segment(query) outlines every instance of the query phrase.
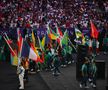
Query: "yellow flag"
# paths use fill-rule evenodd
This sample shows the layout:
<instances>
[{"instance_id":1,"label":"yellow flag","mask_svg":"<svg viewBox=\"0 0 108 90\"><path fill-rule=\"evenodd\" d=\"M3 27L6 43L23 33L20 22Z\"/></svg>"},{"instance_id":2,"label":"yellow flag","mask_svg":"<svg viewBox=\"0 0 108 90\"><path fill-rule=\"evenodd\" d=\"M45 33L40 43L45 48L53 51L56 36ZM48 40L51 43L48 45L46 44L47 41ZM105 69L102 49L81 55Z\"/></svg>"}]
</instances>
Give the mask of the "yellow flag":
<instances>
[{"instance_id":1,"label":"yellow flag","mask_svg":"<svg viewBox=\"0 0 108 90\"><path fill-rule=\"evenodd\" d=\"M34 32L32 30L32 41L35 48L35 41L36 43L35 39Z\"/></svg>"},{"instance_id":2,"label":"yellow flag","mask_svg":"<svg viewBox=\"0 0 108 90\"><path fill-rule=\"evenodd\" d=\"M45 45L45 36L44 36L41 43L42 47L46 46Z\"/></svg>"}]
</instances>

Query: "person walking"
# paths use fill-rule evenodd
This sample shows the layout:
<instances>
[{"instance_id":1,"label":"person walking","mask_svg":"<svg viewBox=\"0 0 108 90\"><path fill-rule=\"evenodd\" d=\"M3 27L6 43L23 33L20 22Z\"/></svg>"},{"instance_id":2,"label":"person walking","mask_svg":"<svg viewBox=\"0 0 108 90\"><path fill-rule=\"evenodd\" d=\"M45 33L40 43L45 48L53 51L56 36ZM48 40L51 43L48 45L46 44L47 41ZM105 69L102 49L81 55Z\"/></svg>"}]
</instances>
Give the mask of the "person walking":
<instances>
[{"instance_id":1,"label":"person walking","mask_svg":"<svg viewBox=\"0 0 108 90\"><path fill-rule=\"evenodd\" d=\"M60 62L57 52L54 57L54 62L53 60L54 68L54 73L53 71L54 76L58 76L60 74L59 65L60 67Z\"/></svg>"},{"instance_id":2,"label":"person walking","mask_svg":"<svg viewBox=\"0 0 108 90\"><path fill-rule=\"evenodd\" d=\"M90 65L90 76L91 82L90 82L93 88L94 87L95 89L96 85L96 79L97 67L95 61L96 60L92 60L92 61Z\"/></svg>"},{"instance_id":3,"label":"person walking","mask_svg":"<svg viewBox=\"0 0 108 90\"><path fill-rule=\"evenodd\" d=\"M62 67L66 67L66 49L64 48L63 47L61 53L62 57L61 64Z\"/></svg>"},{"instance_id":4,"label":"person walking","mask_svg":"<svg viewBox=\"0 0 108 90\"><path fill-rule=\"evenodd\" d=\"M88 58L86 56L83 64L81 68L81 73L82 77L80 85L80 88L84 87L83 86L84 84L85 88L90 88L87 86L88 76Z\"/></svg>"},{"instance_id":5,"label":"person walking","mask_svg":"<svg viewBox=\"0 0 108 90\"><path fill-rule=\"evenodd\" d=\"M17 74L19 75L19 79L20 85L19 89L24 89L24 79L23 81L25 71L24 66L22 60L19 66L18 65Z\"/></svg>"},{"instance_id":6,"label":"person walking","mask_svg":"<svg viewBox=\"0 0 108 90\"><path fill-rule=\"evenodd\" d=\"M69 47L68 45L66 51L67 49L67 58L68 56L67 60L67 64L71 64L73 62L72 53L72 48L69 44Z\"/></svg>"}]
</instances>

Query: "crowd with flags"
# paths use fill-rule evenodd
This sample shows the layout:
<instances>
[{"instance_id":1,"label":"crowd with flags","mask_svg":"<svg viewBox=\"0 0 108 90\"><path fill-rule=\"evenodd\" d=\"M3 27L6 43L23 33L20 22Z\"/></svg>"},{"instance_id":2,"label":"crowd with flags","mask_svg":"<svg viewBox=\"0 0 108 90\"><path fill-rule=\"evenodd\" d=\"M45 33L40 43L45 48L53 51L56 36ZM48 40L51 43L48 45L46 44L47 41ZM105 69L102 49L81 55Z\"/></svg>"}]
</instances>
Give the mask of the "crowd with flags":
<instances>
[{"instance_id":1,"label":"crowd with flags","mask_svg":"<svg viewBox=\"0 0 108 90\"><path fill-rule=\"evenodd\" d=\"M60 75L60 71L59 66L65 67L69 64L75 62L75 61L73 57L73 53L77 53L77 49L78 45L82 45L90 47L89 48L89 54L93 54L94 56L99 55L99 51L104 51L105 55L108 51L108 19L107 15L108 11L108 1L102 2L98 2L98 0L66 0L68 1L62 0L7 0L3 0L0 4L0 36L0 60L4 60L10 57L11 59L11 64L19 67L20 63L22 62L20 58L23 58L25 62L27 58L27 67L29 64L29 71L32 72L36 71L49 70L53 71L54 76L55 75ZM26 68L24 72L28 72L28 66L26 71ZM5 50L7 46L8 50ZM7 56L4 54L7 52ZM100 3L102 4L100 8Z\"/></svg>"}]
</instances>

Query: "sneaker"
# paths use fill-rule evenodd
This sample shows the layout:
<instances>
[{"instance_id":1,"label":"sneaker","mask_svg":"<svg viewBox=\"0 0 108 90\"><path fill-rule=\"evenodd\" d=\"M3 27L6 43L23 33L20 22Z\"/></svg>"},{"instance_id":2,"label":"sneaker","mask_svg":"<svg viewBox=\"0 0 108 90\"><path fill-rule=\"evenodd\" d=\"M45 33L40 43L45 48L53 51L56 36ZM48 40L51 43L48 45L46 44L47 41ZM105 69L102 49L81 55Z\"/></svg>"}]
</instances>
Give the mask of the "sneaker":
<instances>
[{"instance_id":1,"label":"sneaker","mask_svg":"<svg viewBox=\"0 0 108 90\"><path fill-rule=\"evenodd\" d=\"M89 82L91 82L93 80L89 78Z\"/></svg>"},{"instance_id":2,"label":"sneaker","mask_svg":"<svg viewBox=\"0 0 108 90\"><path fill-rule=\"evenodd\" d=\"M39 68L37 71L38 72L40 72Z\"/></svg>"},{"instance_id":3,"label":"sneaker","mask_svg":"<svg viewBox=\"0 0 108 90\"><path fill-rule=\"evenodd\" d=\"M93 83L90 83L91 86L93 86Z\"/></svg>"},{"instance_id":4,"label":"sneaker","mask_svg":"<svg viewBox=\"0 0 108 90\"><path fill-rule=\"evenodd\" d=\"M85 88L90 88L87 86L85 86Z\"/></svg>"},{"instance_id":5,"label":"sneaker","mask_svg":"<svg viewBox=\"0 0 108 90\"><path fill-rule=\"evenodd\" d=\"M66 67L66 65L63 65L63 67Z\"/></svg>"},{"instance_id":6,"label":"sneaker","mask_svg":"<svg viewBox=\"0 0 108 90\"><path fill-rule=\"evenodd\" d=\"M72 63L75 63L74 59L73 61L72 59Z\"/></svg>"},{"instance_id":7,"label":"sneaker","mask_svg":"<svg viewBox=\"0 0 108 90\"><path fill-rule=\"evenodd\" d=\"M53 69L52 67L51 71L55 70Z\"/></svg>"},{"instance_id":8,"label":"sneaker","mask_svg":"<svg viewBox=\"0 0 108 90\"><path fill-rule=\"evenodd\" d=\"M93 85L94 89L96 86L94 83Z\"/></svg>"},{"instance_id":9,"label":"sneaker","mask_svg":"<svg viewBox=\"0 0 108 90\"><path fill-rule=\"evenodd\" d=\"M19 87L19 89L23 90L24 88L23 87Z\"/></svg>"},{"instance_id":10,"label":"sneaker","mask_svg":"<svg viewBox=\"0 0 108 90\"><path fill-rule=\"evenodd\" d=\"M71 64L71 61L69 61L68 64Z\"/></svg>"},{"instance_id":11,"label":"sneaker","mask_svg":"<svg viewBox=\"0 0 108 90\"><path fill-rule=\"evenodd\" d=\"M106 54L106 52L103 53Z\"/></svg>"},{"instance_id":12,"label":"sneaker","mask_svg":"<svg viewBox=\"0 0 108 90\"><path fill-rule=\"evenodd\" d=\"M82 84L80 84L80 88L82 88Z\"/></svg>"},{"instance_id":13,"label":"sneaker","mask_svg":"<svg viewBox=\"0 0 108 90\"><path fill-rule=\"evenodd\" d=\"M54 75L56 73L53 72L52 74Z\"/></svg>"}]
</instances>

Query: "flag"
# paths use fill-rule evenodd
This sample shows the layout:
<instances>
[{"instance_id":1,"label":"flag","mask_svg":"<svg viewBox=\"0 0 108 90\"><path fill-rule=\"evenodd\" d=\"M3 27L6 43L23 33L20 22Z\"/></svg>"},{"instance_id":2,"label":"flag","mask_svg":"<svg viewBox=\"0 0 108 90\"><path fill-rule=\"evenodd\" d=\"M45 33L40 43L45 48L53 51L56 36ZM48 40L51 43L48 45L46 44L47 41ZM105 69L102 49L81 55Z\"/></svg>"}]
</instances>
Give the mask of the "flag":
<instances>
[{"instance_id":1,"label":"flag","mask_svg":"<svg viewBox=\"0 0 108 90\"><path fill-rule=\"evenodd\" d=\"M22 35L21 37L21 32L19 28L17 28L17 32L18 40L17 38L18 50L18 54L20 54L22 44L23 40Z\"/></svg>"},{"instance_id":2,"label":"flag","mask_svg":"<svg viewBox=\"0 0 108 90\"><path fill-rule=\"evenodd\" d=\"M83 45L84 45L86 41L85 42L85 38L83 34L79 29L75 28L76 39L82 38L81 39L81 41Z\"/></svg>"},{"instance_id":3,"label":"flag","mask_svg":"<svg viewBox=\"0 0 108 90\"><path fill-rule=\"evenodd\" d=\"M13 66L17 66L18 65L18 56L17 56L17 49L15 47L16 45L13 44L12 40L9 39L9 37L7 36L7 34L5 34L6 37L4 37L5 40L9 47L11 53L11 63ZM13 48L12 48L13 45ZM7 39L6 39L7 38Z\"/></svg>"},{"instance_id":4,"label":"flag","mask_svg":"<svg viewBox=\"0 0 108 90\"><path fill-rule=\"evenodd\" d=\"M38 39L40 48L43 52L45 49L44 50L45 42L45 35L42 40L42 42L38 36Z\"/></svg>"},{"instance_id":5,"label":"flag","mask_svg":"<svg viewBox=\"0 0 108 90\"><path fill-rule=\"evenodd\" d=\"M3 35L3 37L9 47L10 51L13 57L14 56L16 55L17 56L16 52L14 50L11 46L12 42L8 37L6 33L4 37ZM7 36L7 40L6 38ZM6 37L5 38L5 36L6 36Z\"/></svg>"},{"instance_id":6,"label":"flag","mask_svg":"<svg viewBox=\"0 0 108 90\"><path fill-rule=\"evenodd\" d=\"M50 43L50 39L47 33L45 35L45 43L48 45Z\"/></svg>"},{"instance_id":7,"label":"flag","mask_svg":"<svg viewBox=\"0 0 108 90\"><path fill-rule=\"evenodd\" d=\"M63 37L63 34L59 27L56 27L56 31L59 36Z\"/></svg>"},{"instance_id":8,"label":"flag","mask_svg":"<svg viewBox=\"0 0 108 90\"><path fill-rule=\"evenodd\" d=\"M86 42L85 36L82 34L82 44L84 45Z\"/></svg>"},{"instance_id":9,"label":"flag","mask_svg":"<svg viewBox=\"0 0 108 90\"><path fill-rule=\"evenodd\" d=\"M18 66L18 57L15 55L14 57L11 53L11 64L14 66Z\"/></svg>"},{"instance_id":10,"label":"flag","mask_svg":"<svg viewBox=\"0 0 108 90\"><path fill-rule=\"evenodd\" d=\"M32 30L32 41L35 48L36 41L35 40L34 32Z\"/></svg>"},{"instance_id":11,"label":"flag","mask_svg":"<svg viewBox=\"0 0 108 90\"><path fill-rule=\"evenodd\" d=\"M33 49L31 48L25 40L23 40L22 48L21 53L21 57L27 57L32 60L37 61L37 56Z\"/></svg>"},{"instance_id":12,"label":"flag","mask_svg":"<svg viewBox=\"0 0 108 90\"><path fill-rule=\"evenodd\" d=\"M41 43L41 44L44 49L45 43L45 36L44 36Z\"/></svg>"},{"instance_id":13,"label":"flag","mask_svg":"<svg viewBox=\"0 0 108 90\"><path fill-rule=\"evenodd\" d=\"M68 36L67 29L64 33L63 37L61 41L61 46L64 45L66 45L67 47L68 43Z\"/></svg>"},{"instance_id":14,"label":"flag","mask_svg":"<svg viewBox=\"0 0 108 90\"><path fill-rule=\"evenodd\" d=\"M58 37L58 36L54 31L49 28L49 26L47 26L47 33L50 39L52 40L56 40Z\"/></svg>"},{"instance_id":15,"label":"flag","mask_svg":"<svg viewBox=\"0 0 108 90\"><path fill-rule=\"evenodd\" d=\"M82 33L79 29L75 28L75 34L77 39L81 37L82 37Z\"/></svg>"},{"instance_id":16,"label":"flag","mask_svg":"<svg viewBox=\"0 0 108 90\"><path fill-rule=\"evenodd\" d=\"M56 31L58 35L57 42L60 44L63 37L63 34L61 30L59 30L61 29L56 26Z\"/></svg>"},{"instance_id":17,"label":"flag","mask_svg":"<svg viewBox=\"0 0 108 90\"><path fill-rule=\"evenodd\" d=\"M55 40L57 40L58 36L53 30L52 33L49 34L50 39Z\"/></svg>"},{"instance_id":18,"label":"flag","mask_svg":"<svg viewBox=\"0 0 108 90\"><path fill-rule=\"evenodd\" d=\"M99 32L97 30L95 26L92 21L90 21L91 27L91 37L96 38L97 40Z\"/></svg>"},{"instance_id":19,"label":"flag","mask_svg":"<svg viewBox=\"0 0 108 90\"><path fill-rule=\"evenodd\" d=\"M30 46L36 54L37 55L37 59L36 62L44 63L43 62L43 61L40 57L39 55L36 47L34 47L33 43L30 43Z\"/></svg>"}]
</instances>

